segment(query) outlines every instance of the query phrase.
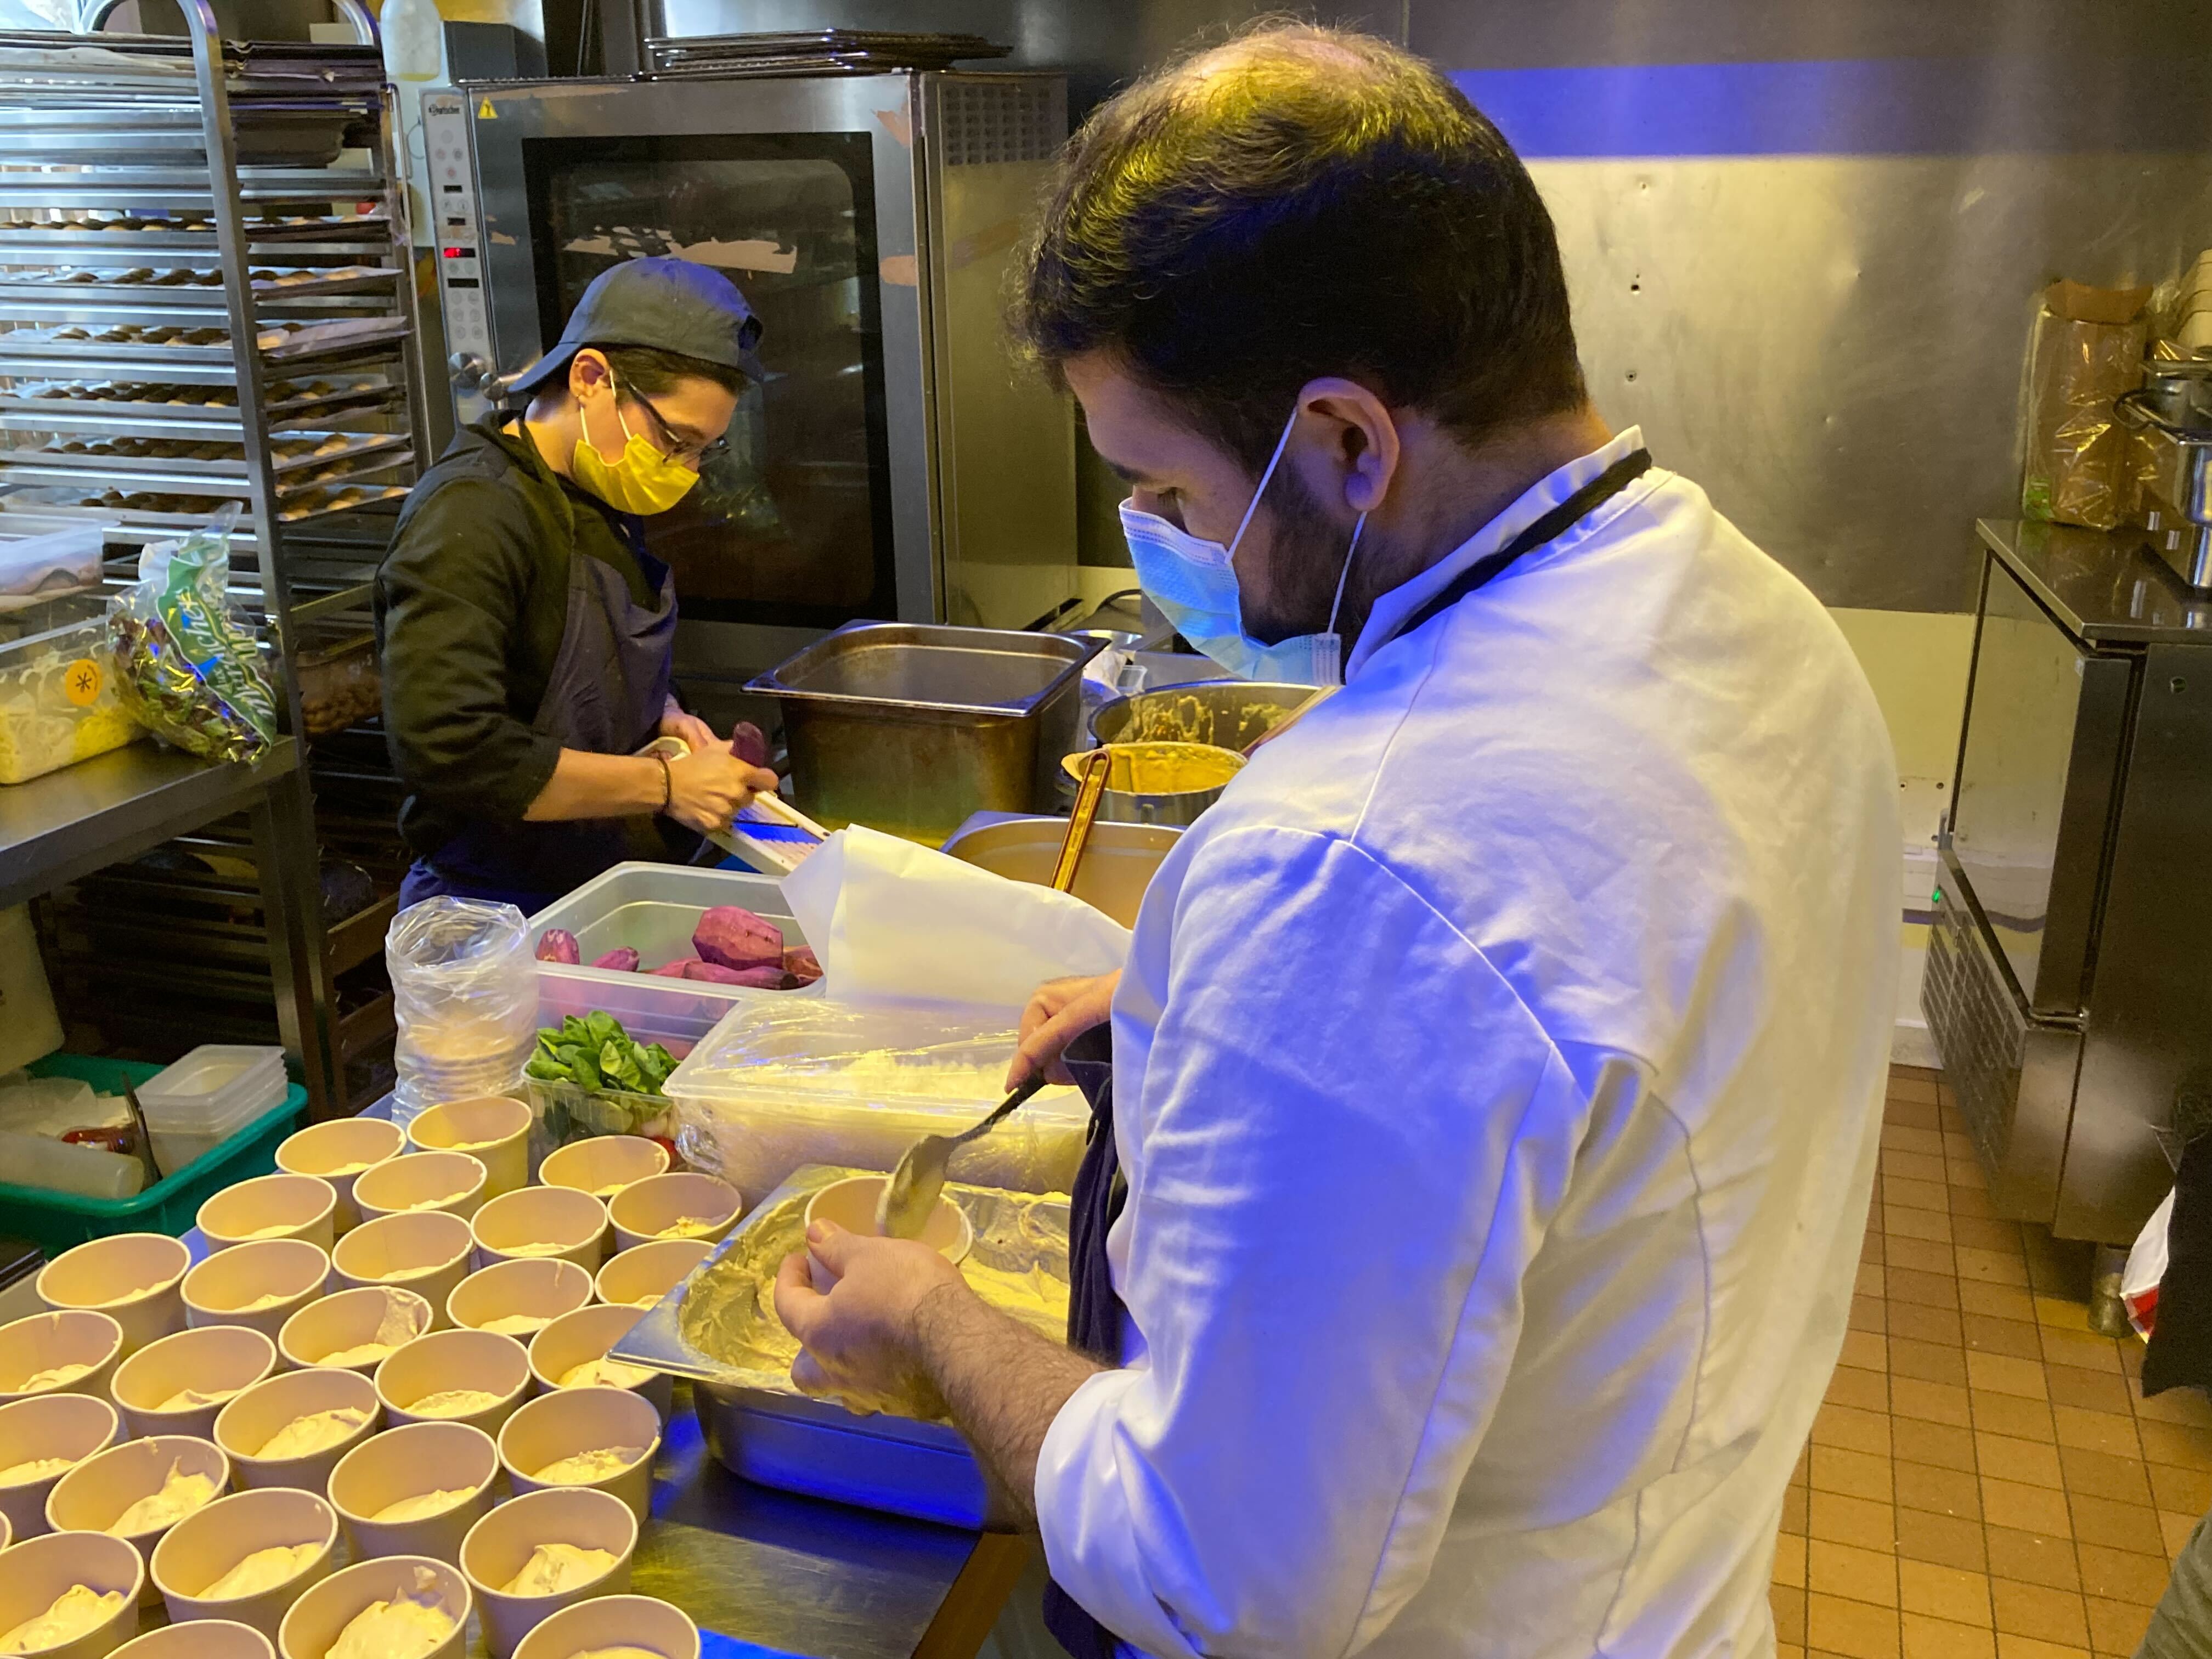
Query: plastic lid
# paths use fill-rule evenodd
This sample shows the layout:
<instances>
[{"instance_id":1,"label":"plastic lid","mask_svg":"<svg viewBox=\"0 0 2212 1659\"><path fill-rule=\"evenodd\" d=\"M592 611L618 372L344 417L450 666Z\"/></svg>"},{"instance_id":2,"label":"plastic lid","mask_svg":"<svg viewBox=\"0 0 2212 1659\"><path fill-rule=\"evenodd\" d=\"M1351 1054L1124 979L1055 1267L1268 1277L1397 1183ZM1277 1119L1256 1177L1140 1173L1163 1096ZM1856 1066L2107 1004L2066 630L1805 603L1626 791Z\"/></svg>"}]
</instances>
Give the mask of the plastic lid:
<instances>
[{"instance_id":1,"label":"plastic lid","mask_svg":"<svg viewBox=\"0 0 2212 1659\"><path fill-rule=\"evenodd\" d=\"M205 1045L192 1050L137 1090L150 1127L157 1118L166 1122L226 1119L241 1115L282 1096L285 1086L283 1049L268 1047Z\"/></svg>"}]
</instances>

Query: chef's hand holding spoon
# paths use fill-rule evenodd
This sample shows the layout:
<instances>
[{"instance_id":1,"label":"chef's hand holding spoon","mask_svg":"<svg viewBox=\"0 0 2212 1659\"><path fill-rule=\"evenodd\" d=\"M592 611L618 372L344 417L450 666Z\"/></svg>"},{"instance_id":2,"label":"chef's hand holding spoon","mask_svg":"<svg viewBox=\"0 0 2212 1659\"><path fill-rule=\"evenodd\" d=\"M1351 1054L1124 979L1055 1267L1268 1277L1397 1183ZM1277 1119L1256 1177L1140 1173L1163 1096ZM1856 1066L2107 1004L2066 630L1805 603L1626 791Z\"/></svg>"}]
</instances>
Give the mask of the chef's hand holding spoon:
<instances>
[{"instance_id":1,"label":"chef's hand holding spoon","mask_svg":"<svg viewBox=\"0 0 2212 1659\"><path fill-rule=\"evenodd\" d=\"M1006 1077L1006 1085L1010 1091L1042 1070L1048 1082L1066 1086L1074 1081L1061 1064L1061 1054L1077 1036L1110 1019L1112 1000L1121 974L1118 970L1103 975L1067 977L1048 981L1034 993L1022 1016L1019 1027L1019 1045Z\"/></svg>"}]
</instances>

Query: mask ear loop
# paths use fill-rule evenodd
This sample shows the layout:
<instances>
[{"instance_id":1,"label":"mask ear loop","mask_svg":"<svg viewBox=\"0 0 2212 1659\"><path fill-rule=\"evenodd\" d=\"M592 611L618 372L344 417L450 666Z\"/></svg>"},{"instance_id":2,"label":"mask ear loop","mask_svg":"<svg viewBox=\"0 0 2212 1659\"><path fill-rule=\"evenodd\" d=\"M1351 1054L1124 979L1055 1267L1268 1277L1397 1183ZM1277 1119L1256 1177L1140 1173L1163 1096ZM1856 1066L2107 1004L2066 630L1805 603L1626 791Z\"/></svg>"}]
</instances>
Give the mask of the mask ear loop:
<instances>
[{"instance_id":1,"label":"mask ear loop","mask_svg":"<svg viewBox=\"0 0 2212 1659\"><path fill-rule=\"evenodd\" d=\"M614 461L609 461L589 433L587 422L580 405L579 418L584 441L603 464L611 466L618 464L633 438L619 405L619 389L610 366L607 377L607 383L619 428L624 438L624 444Z\"/></svg>"},{"instance_id":2,"label":"mask ear loop","mask_svg":"<svg viewBox=\"0 0 2212 1659\"><path fill-rule=\"evenodd\" d=\"M1273 453L1228 548L1231 558L1252 519L1284 453L1298 415L1298 409L1295 404L1283 428Z\"/></svg>"},{"instance_id":3,"label":"mask ear loop","mask_svg":"<svg viewBox=\"0 0 2212 1659\"><path fill-rule=\"evenodd\" d=\"M1342 643L1337 627L1342 597L1348 580L1348 574L1362 534L1367 513L1360 513L1341 568L1326 630L1314 637L1314 665L1316 683L1322 685L1341 684Z\"/></svg>"}]
</instances>

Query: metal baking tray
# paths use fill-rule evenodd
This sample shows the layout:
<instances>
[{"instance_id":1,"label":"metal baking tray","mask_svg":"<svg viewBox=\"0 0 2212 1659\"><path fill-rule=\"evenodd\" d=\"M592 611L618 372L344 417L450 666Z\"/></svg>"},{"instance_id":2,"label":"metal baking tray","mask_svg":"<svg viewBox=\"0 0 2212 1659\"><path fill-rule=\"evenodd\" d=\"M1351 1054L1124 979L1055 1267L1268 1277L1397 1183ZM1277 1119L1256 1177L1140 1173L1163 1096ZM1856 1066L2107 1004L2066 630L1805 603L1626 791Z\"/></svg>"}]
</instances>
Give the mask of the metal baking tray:
<instances>
[{"instance_id":1,"label":"metal baking tray","mask_svg":"<svg viewBox=\"0 0 2212 1659\"><path fill-rule=\"evenodd\" d=\"M198 252L213 259L218 252L210 210L198 215L204 223L183 227L163 220L147 220L137 228L110 228L89 222L35 227L24 221L0 222L0 252L19 246L39 249L93 248L129 258L143 252ZM365 214L309 216L299 224L249 221L246 228L249 247L295 244L328 244L341 253L357 243L390 240L389 218L381 210Z\"/></svg>"},{"instance_id":2,"label":"metal baking tray","mask_svg":"<svg viewBox=\"0 0 2212 1659\"><path fill-rule=\"evenodd\" d=\"M616 1344L612 1357L692 1379L702 1429L714 1455L737 1474L761 1484L958 1527L979 1528L985 1521L988 1494L982 1473L963 1438L948 1424L888 1413L866 1415L799 1393L787 1376L793 1345L766 1303L777 1263L802 1243L804 1203L817 1188L863 1170L811 1164L799 1169L759 1204L711 1255ZM1046 1294L1025 1322L1057 1338L1064 1334L1066 1296L1068 1200L1065 1195L1016 1194L953 1183L944 1189L968 1214L976 1234L970 1262L990 1273L1029 1276ZM686 1334L703 1328L727 1334L741 1358L735 1363L712 1356ZM703 1302L690 1319L685 1313L696 1292ZM990 1284L971 1273L969 1279L991 1297ZM709 1324L704 1299L712 1297L714 1310Z\"/></svg>"},{"instance_id":3,"label":"metal baking tray","mask_svg":"<svg viewBox=\"0 0 2212 1659\"><path fill-rule=\"evenodd\" d=\"M240 446L240 453L219 459L131 454L127 453L51 451L44 448L0 448L0 461L15 471L29 466L116 476L127 471L143 471L165 478L243 478L246 463ZM410 441L406 434L300 433L287 434L283 441L344 440L344 447L323 453L308 453L276 457L272 466L278 477L331 465L353 465L368 457L382 455L381 466L405 459ZM223 441L215 437L203 437L200 443Z\"/></svg>"},{"instance_id":4,"label":"metal baking tray","mask_svg":"<svg viewBox=\"0 0 2212 1659\"><path fill-rule=\"evenodd\" d=\"M55 266L55 276L27 278L18 273L0 276L0 313L11 315L68 310L167 312L173 309L227 315L227 283L220 269L209 269L213 282L118 281L112 277L90 281L72 281L59 274L65 267ZM283 301L389 291L400 274L390 267L340 267L324 276L307 268L294 268L287 276L307 270L302 280L255 279L251 289L258 301ZM82 271L82 265L65 268Z\"/></svg>"},{"instance_id":5,"label":"metal baking tray","mask_svg":"<svg viewBox=\"0 0 2212 1659\"><path fill-rule=\"evenodd\" d=\"M29 372L52 374L53 365L66 362L89 374L111 364L174 371L196 368L229 371L224 378L234 378L234 343L228 337L201 344L58 337L52 330L17 330L0 335L0 374L23 373L9 367L17 362L33 366ZM312 325L289 332L280 343L260 347L261 358L266 362L288 362L346 356L392 345L407 336L406 319L398 316L370 316ZM168 373L140 378L180 378Z\"/></svg>"},{"instance_id":6,"label":"metal baking tray","mask_svg":"<svg viewBox=\"0 0 2212 1659\"><path fill-rule=\"evenodd\" d=\"M0 430L39 431L87 431L152 437L222 436L243 431L238 404L177 403L163 398L111 395L119 387L109 386L106 395L58 398L22 395L20 390L0 387ZM298 432L349 416L387 410L404 394L402 387L384 384L289 396L264 404L264 413L272 434ZM185 428L222 428L198 434Z\"/></svg>"}]
</instances>

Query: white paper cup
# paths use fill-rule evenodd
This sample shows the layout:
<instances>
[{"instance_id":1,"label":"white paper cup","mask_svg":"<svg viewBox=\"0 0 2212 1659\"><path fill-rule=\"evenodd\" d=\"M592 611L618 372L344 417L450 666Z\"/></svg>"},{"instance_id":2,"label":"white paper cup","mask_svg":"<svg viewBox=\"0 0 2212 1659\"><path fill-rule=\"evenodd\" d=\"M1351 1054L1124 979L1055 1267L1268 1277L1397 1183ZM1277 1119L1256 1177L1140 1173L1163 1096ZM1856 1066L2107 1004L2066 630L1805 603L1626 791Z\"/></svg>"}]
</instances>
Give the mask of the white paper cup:
<instances>
[{"instance_id":1,"label":"white paper cup","mask_svg":"<svg viewBox=\"0 0 2212 1659\"><path fill-rule=\"evenodd\" d=\"M275 1646L266 1635L247 1625L224 1620L198 1620L172 1625L138 1636L113 1651L125 1659L274 1659Z\"/></svg>"},{"instance_id":2,"label":"white paper cup","mask_svg":"<svg viewBox=\"0 0 2212 1659\"><path fill-rule=\"evenodd\" d=\"M649 1401L629 1391L608 1388L561 1389L530 1401L515 1412L498 1435L500 1455L516 1493L565 1487L568 1483L606 1492L622 1499L641 1523L649 1514L653 1461L660 1440L659 1416ZM638 1456L607 1476L589 1482L555 1483L537 1480L537 1472L570 1455L609 1448L643 1449Z\"/></svg>"},{"instance_id":3,"label":"white paper cup","mask_svg":"<svg viewBox=\"0 0 2212 1659\"><path fill-rule=\"evenodd\" d=\"M488 1200L471 1222L480 1267L510 1260L557 1259L576 1263L588 1277L600 1264L609 1217L605 1204L589 1194L568 1188L527 1188Z\"/></svg>"},{"instance_id":4,"label":"white paper cup","mask_svg":"<svg viewBox=\"0 0 2212 1659\"><path fill-rule=\"evenodd\" d=\"M818 1219L865 1236L876 1235L875 1209L888 1177L880 1175L846 1178L823 1187L808 1200L803 1220L808 1231ZM973 1227L964 1212L948 1196L940 1195L919 1239L957 1264L964 1261L973 1245ZM826 1293L836 1279L823 1263L809 1253L810 1275L817 1291Z\"/></svg>"},{"instance_id":5,"label":"white paper cup","mask_svg":"<svg viewBox=\"0 0 2212 1659\"><path fill-rule=\"evenodd\" d=\"M406 1128L410 1144L420 1151L464 1151L480 1159L488 1170L487 1200L524 1188L528 1182L527 1136L533 1119L530 1107L523 1102L503 1096L489 1096L440 1103L419 1114Z\"/></svg>"},{"instance_id":6,"label":"white paper cup","mask_svg":"<svg viewBox=\"0 0 2212 1659\"><path fill-rule=\"evenodd\" d=\"M638 1647L671 1659L700 1659L702 1644L697 1626L673 1604L652 1597L624 1595L595 1597L556 1611L534 1627L517 1648L512 1659L574 1659L580 1654L617 1646Z\"/></svg>"},{"instance_id":7,"label":"white paper cup","mask_svg":"<svg viewBox=\"0 0 2212 1659\"><path fill-rule=\"evenodd\" d=\"M313 1125L288 1137L276 1149L274 1160L279 1171L322 1178L331 1184L336 1194L335 1230L338 1234L349 1231L362 1218L353 1200L353 1189L360 1174L399 1155L405 1145L404 1130L386 1119L353 1116Z\"/></svg>"},{"instance_id":8,"label":"white paper cup","mask_svg":"<svg viewBox=\"0 0 2212 1659\"><path fill-rule=\"evenodd\" d=\"M534 1319L546 1323L588 1304L592 1291L592 1274L573 1261L559 1258L504 1260L467 1276L448 1297L447 1310L450 1322L458 1328L484 1328L498 1319ZM536 1331L517 1329L501 1333L526 1343Z\"/></svg>"},{"instance_id":9,"label":"white paper cup","mask_svg":"<svg viewBox=\"0 0 2212 1659\"><path fill-rule=\"evenodd\" d=\"M240 1484L243 1488L290 1487L323 1495L330 1472L345 1454L370 1436L380 1425L380 1405L371 1381L349 1370L319 1367L276 1375L249 1389L222 1407L215 1425L216 1443L230 1456ZM264 1457L261 1449L288 1425L301 1416L338 1408L365 1409L368 1418L344 1438L323 1449L295 1457Z\"/></svg>"},{"instance_id":10,"label":"white paper cup","mask_svg":"<svg viewBox=\"0 0 2212 1659\"><path fill-rule=\"evenodd\" d=\"M332 1259L337 1278L346 1287L387 1283L416 1291L432 1305L434 1328L444 1324L446 1300L468 1271L474 1243L468 1222L447 1212L424 1212L385 1216L365 1222L337 1243Z\"/></svg>"},{"instance_id":11,"label":"white paper cup","mask_svg":"<svg viewBox=\"0 0 2212 1659\"><path fill-rule=\"evenodd\" d=\"M684 1236L714 1243L726 1236L737 1222L744 1204L737 1189L718 1177L699 1172L672 1172L644 1178L625 1188L608 1206L617 1232L617 1249L626 1249L657 1239L681 1221L695 1219L712 1223L708 1231Z\"/></svg>"},{"instance_id":12,"label":"white paper cup","mask_svg":"<svg viewBox=\"0 0 2212 1659\"><path fill-rule=\"evenodd\" d=\"M160 1491L171 1472L206 1476L215 1483L210 1503L228 1490L230 1463L220 1448L206 1439L186 1436L160 1436L125 1441L76 1465L57 1482L46 1504L48 1525L53 1532L94 1532L125 1537L149 1563L153 1549L176 1522L171 1522L125 1534L115 1534L115 1524L130 1505ZM159 1596L149 1577L144 1580L141 1595L149 1601Z\"/></svg>"},{"instance_id":13,"label":"white paper cup","mask_svg":"<svg viewBox=\"0 0 2212 1659\"><path fill-rule=\"evenodd\" d=\"M65 1310L33 1315L0 1326L0 1404L53 1394L81 1394L109 1399L113 1372L125 1340L121 1323L106 1313L80 1310ZM32 1379L45 1372L79 1364L88 1370L67 1380L31 1387Z\"/></svg>"},{"instance_id":14,"label":"white paper cup","mask_svg":"<svg viewBox=\"0 0 2212 1659\"><path fill-rule=\"evenodd\" d=\"M458 1565L462 1540L492 1504L491 1487L499 1471L495 1442L481 1430L462 1422L426 1420L389 1430L349 1453L331 1474L329 1490L356 1560L397 1555L426 1556ZM416 1520L378 1521L379 1513L404 1500L434 1492L465 1490L469 1495L437 1513Z\"/></svg>"},{"instance_id":15,"label":"white paper cup","mask_svg":"<svg viewBox=\"0 0 2212 1659\"><path fill-rule=\"evenodd\" d=\"M188 1390L205 1394L235 1395L267 1376L276 1368L276 1346L261 1331L247 1326L222 1325L189 1329L153 1343L116 1367L110 1390L131 1437L181 1435L210 1439L214 1421L225 1399L164 1410L167 1401Z\"/></svg>"},{"instance_id":16,"label":"white paper cup","mask_svg":"<svg viewBox=\"0 0 2212 1659\"><path fill-rule=\"evenodd\" d=\"M387 1215L437 1211L471 1219L484 1200L489 1176L483 1163L470 1153L453 1152L412 1152L379 1164L356 1179L354 1199L364 1221Z\"/></svg>"},{"instance_id":17,"label":"white paper cup","mask_svg":"<svg viewBox=\"0 0 2212 1659\"><path fill-rule=\"evenodd\" d=\"M405 1341L428 1332L434 1326L434 1310L420 1294L398 1286L373 1285L345 1290L312 1301L288 1318L278 1334L277 1349L289 1368L301 1369L330 1364L331 1356L377 1341L386 1314L395 1298L412 1323ZM379 1354L341 1367L370 1376L386 1355Z\"/></svg>"},{"instance_id":18,"label":"white paper cup","mask_svg":"<svg viewBox=\"0 0 2212 1659\"><path fill-rule=\"evenodd\" d=\"M274 1340L288 1318L323 1292L331 1274L331 1257L320 1246L305 1239L270 1239L239 1243L209 1257L186 1274L182 1289L187 1322L195 1328L231 1324L251 1328Z\"/></svg>"},{"instance_id":19,"label":"white paper cup","mask_svg":"<svg viewBox=\"0 0 2212 1659\"><path fill-rule=\"evenodd\" d=\"M450 1329L416 1339L386 1358L375 1373L375 1390L389 1420L395 1425L417 1422L460 1422L495 1436L529 1393L530 1379L526 1354L521 1344L512 1338L487 1331ZM418 1410L420 1401L436 1394L459 1390L486 1391L496 1396L494 1403L459 1417Z\"/></svg>"},{"instance_id":20,"label":"white paper cup","mask_svg":"<svg viewBox=\"0 0 2212 1659\"><path fill-rule=\"evenodd\" d=\"M284 1617L277 1639L282 1659L324 1659L347 1624L373 1604L418 1594L418 1585L434 1588L453 1626L447 1638L423 1659L460 1659L472 1602L467 1583L456 1566L427 1557L392 1557L356 1564L327 1577L301 1595Z\"/></svg>"},{"instance_id":21,"label":"white paper cup","mask_svg":"<svg viewBox=\"0 0 2212 1659\"><path fill-rule=\"evenodd\" d=\"M0 1556L0 1632L5 1632L43 1613L74 1586L82 1585L99 1594L122 1592L123 1601L102 1623L69 1643L33 1650L36 1659L100 1659L137 1633L145 1567L138 1551L125 1540L97 1532L52 1533L14 1546Z\"/></svg>"},{"instance_id":22,"label":"white paper cup","mask_svg":"<svg viewBox=\"0 0 2212 1659\"><path fill-rule=\"evenodd\" d=\"M0 1407L0 1469L10 1469L37 1461L65 1457L72 1467L114 1443L120 1431L120 1416L106 1399L79 1393L53 1392L20 1398ZM68 1468L0 1486L0 1516L5 1516L12 1539L18 1542L46 1534L45 1501ZM4 1352L7 1333L12 1327L0 1328L0 1352Z\"/></svg>"},{"instance_id":23,"label":"white paper cup","mask_svg":"<svg viewBox=\"0 0 2212 1659\"><path fill-rule=\"evenodd\" d=\"M68 1250L45 1267L37 1276L33 1291L47 1309L92 1309L112 1316L123 1329L122 1357L185 1327L179 1282L191 1265L191 1254L179 1239L156 1233L128 1233L93 1240Z\"/></svg>"},{"instance_id":24,"label":"white paper cup","mask_svg":"<svg viewBox=\"0 0 2212 1659\"><path fill-rule=\"evenodd\" d=\"M714 1251L714 1243L702 1240L655 1240L620 1251L602 1267L594 1282L595 1295L601 1304L647 1309L658 1303Z\"/></svg>"},{"instance_id":25,"label":"white paper cup","mask_svg":"<svg viewBox=\"0 0 2212 1659\"><path fill-rule=\"evenodd\" d=\"M459 1561L481 1614L486 1642L495 1659L507 1659L527 1632L560 1608L597 1596L626 1593L638 1531L638 1520L618 1498L586 1487L544 1490L518 1497L477 1521L463 1542ZM522 1571L539 1546L554 1543L608 1552L617 1559L602 1575L582 1584L551 1595L511 1595L501 1589Z\"/></svg>"},{"instance_id":26,"label":"white paper cup","mask_svg":"<svg viewBox=\"0 0 2212 1659\"><path fill-rule=\"evenodd\" d=\"M539 1391L550 1392L566 1387L560 1379L577 1366L602 1358L645 1316L642 1310L628 1306L594 1304L561 1316L532 1340L529 1349L530 1369ZM642 1368L647 1375L627 1389L649 1400L665 1426L672 1408L672 1377L650 1368Z\"/></svg>"},{"instance_id":27,"label":"white paper cup","mask_svg":"<svg viewBox=\"0 0 2212 1659\"><path fill-rule=\"evenodd\" d=\"M605 1202L635 1182L665 1172L670 1165L668 1148L648 1137L632 1135L596 1136L569 1143L548 1154L541 1164L538 1179L543 1186L574 1188L590 1193Z\"/></svg>"},{"instance_id":28,"label":"white paper cup","mask_svg":"<svg viewBox=\"0 0 2212 1659\"><path fill-rule=\"evenodd\" d=\"M244 1181L216 1192L201 1205L196 1220L212 1250L218 1251L261 1237L303 1239L328 1251L334 1241L337 1194L332 1183L313 1176L278 1173Z\"/></svg>"},{"instance_id":29,"label":"white paper cup","mask_svg":"<svg viewBox=\"0 0 2212 1659\"><path fill-rule=\"evenodd\" d=\"M222 1620L244 1624L272 1640L285 1613L307 1589L331 1572L338 1530L337 1517L323 1498L289 1487L247 1491L220 1498L173 1526L154 1549L150 1571L173 1621ZM243 1596L210 1597L206 1592L246 1558L264 1549L313 1544L319 1548L293 1576L265 1589Z\"/></svg>"}]
</instances>

